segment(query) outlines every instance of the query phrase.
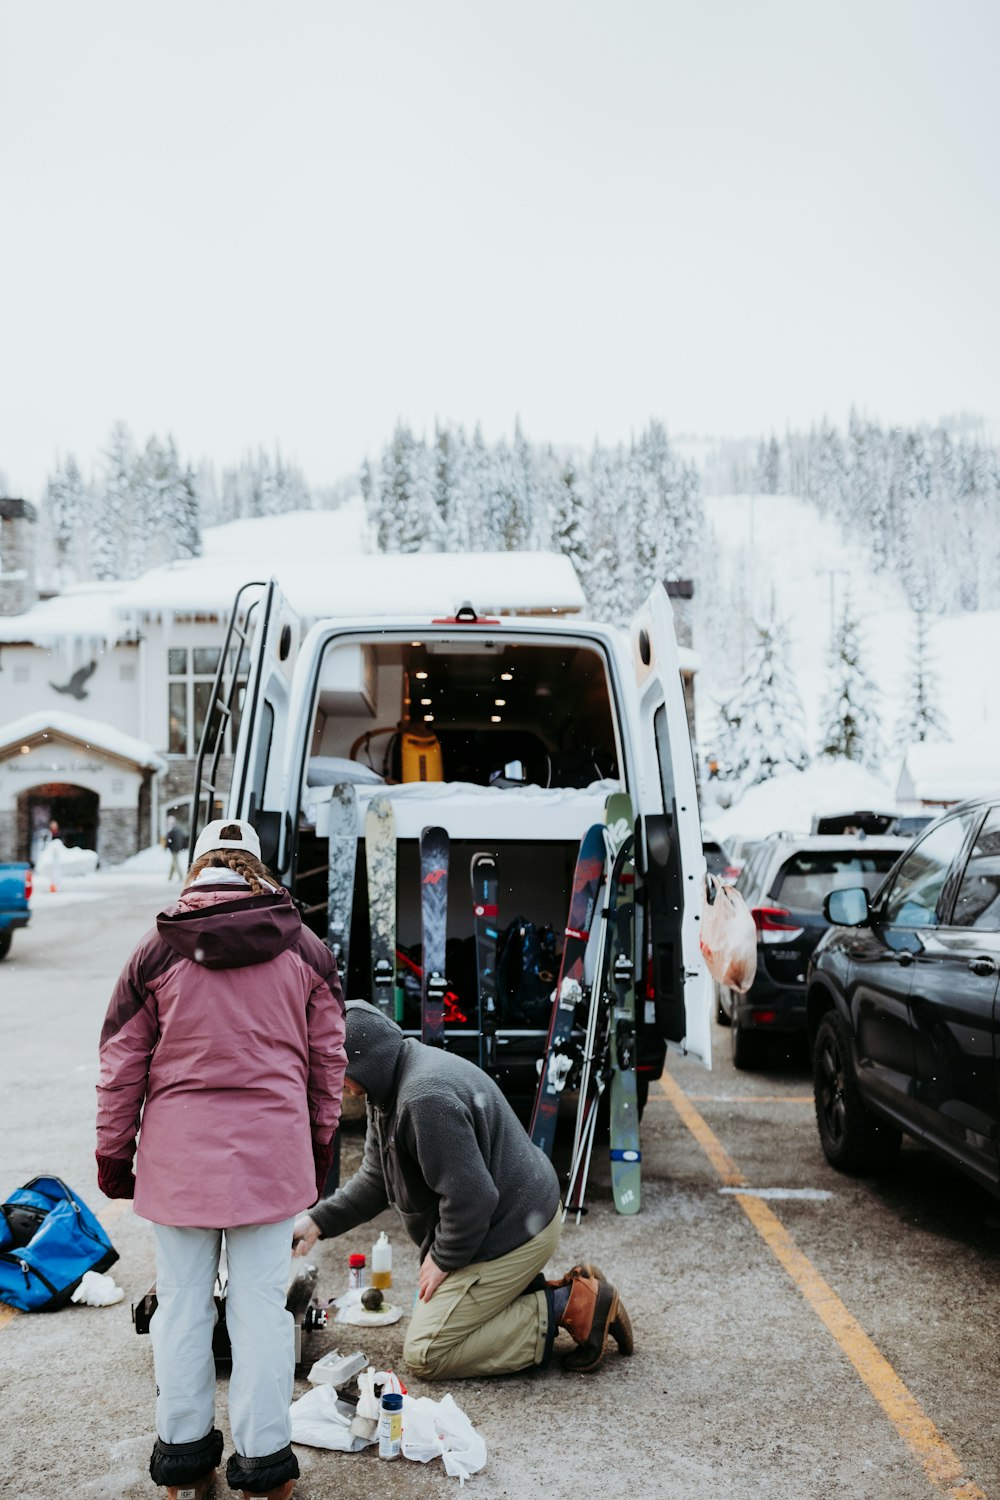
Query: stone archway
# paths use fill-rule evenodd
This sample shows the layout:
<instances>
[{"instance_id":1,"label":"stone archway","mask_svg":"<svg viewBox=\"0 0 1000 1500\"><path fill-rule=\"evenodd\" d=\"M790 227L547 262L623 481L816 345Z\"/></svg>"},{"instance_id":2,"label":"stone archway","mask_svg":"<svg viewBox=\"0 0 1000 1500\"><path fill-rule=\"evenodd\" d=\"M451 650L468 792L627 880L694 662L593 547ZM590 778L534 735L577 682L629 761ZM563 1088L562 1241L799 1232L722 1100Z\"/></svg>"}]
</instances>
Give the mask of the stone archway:
<instances>
[{"instance_id":1,"label":"stone archway","mask_svg":"<svg viewBox=\"0 0 1000 1500\"><path fill-rule=\"evenodd\" d=\"M50 782L28 787L17 797L17 832L18 858L33 862L51 834L51 824L58 824L58 835L66 846L97 850L100 819L100 800L97 792L72 783Z\"/></svg>"}]
</instances>

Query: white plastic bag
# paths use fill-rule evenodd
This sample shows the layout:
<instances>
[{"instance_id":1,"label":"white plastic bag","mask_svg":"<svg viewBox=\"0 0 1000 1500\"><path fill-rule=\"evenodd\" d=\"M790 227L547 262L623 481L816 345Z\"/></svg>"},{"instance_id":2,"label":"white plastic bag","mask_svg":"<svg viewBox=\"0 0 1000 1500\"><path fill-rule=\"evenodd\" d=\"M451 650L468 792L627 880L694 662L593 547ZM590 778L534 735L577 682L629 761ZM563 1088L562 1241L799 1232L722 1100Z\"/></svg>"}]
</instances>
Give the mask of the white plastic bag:
<instances>
[{"instance_id":1,"label":"white plastic bag","mask_svg":"<svg viewBox=\"0 0 1000 1500\"><path fill-rule=\"evenodd\" d=\"M365 1438L352 1433L351 1424L355 1414L354 1408L338 1399L336 1389L327 1383L313 1387L290 1405L291 1441L308 1446L347 1452L357 1452L377 1441L376 1437Z\"/></svg>"},{"instance_id":2,"label":"white plastic bag","mask_svg":"<svg viewBox=\"0 0 1000 1500\"><path fill-rule=\"evenodd\" d=\"M739 993L745 993L752 987L757 967L757 934L755 925L741 894L732 886L725 884L714 875L707 875L700 925L700 947L710 974L719 983Z\"/></svg>"},{"instance_id":3,"label":"white plastic bag","mask_svg":"<svg viewBox=\"0 0 1000 1500\"><path fill-rule=\"evenodd\" d=\"M97 1307L114 1305L124 1299L124 1290L118 1287L110 1275L89 1270L85 1272L79 1284L72 1294L70 1300L74 1303Z\"/></svg>"},{"instance_id":4,"label":"white plastic bag","mask_svg":"<svg viewBox=\"0 0 1000 1500\"><path fill-rule=\"evenodd\" d=\"M426 1463L440 1454L447 1474L458 1478L463 1485L466 1478L482 1469L487 1459L486 1443L448 1393L439 1402L426 1397L416 1398L403 1395L403 1428L401 1450L405 1458Z\"/></svg>"}]
</instances>

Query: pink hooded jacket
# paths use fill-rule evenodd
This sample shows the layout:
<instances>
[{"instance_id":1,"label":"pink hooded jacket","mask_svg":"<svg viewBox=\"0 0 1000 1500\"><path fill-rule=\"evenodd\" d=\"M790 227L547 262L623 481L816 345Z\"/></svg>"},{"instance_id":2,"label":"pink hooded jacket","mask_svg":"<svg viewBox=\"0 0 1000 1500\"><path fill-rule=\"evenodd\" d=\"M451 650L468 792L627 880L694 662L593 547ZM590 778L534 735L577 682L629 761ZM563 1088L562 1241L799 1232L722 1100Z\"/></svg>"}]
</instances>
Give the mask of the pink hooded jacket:
<instances>
[{"instance_id":1,"label":"pink hooded jacket","mask_svg":"<svg viewBox=\"0 0 1000 1500\"><path fill-rule=\"evenodd\" d=\"M134 1207L140 1216L165 1225L216 1228L277 1222L309 1207L318 1198L312 1145L327 1146L339 1121L346 1058L343 996L333 954L306 928L286 891L254 895L247 887L202 883L187 889L136 948L117 982L101 1035L97 1138L100 1155L129 1160L140 1125Z\"/></svg>"}]
</instances>

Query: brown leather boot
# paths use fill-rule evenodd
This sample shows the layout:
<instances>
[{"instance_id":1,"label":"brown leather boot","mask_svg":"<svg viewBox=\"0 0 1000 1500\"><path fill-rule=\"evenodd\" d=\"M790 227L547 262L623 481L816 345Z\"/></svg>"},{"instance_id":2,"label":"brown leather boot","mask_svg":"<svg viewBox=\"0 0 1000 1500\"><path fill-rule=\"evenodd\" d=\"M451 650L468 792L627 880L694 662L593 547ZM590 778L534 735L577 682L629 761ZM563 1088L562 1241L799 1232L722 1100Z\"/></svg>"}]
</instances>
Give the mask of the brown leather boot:
<instances>
[{"instance_id":1,"label":"brown leather boot","mask_svg":"<svg viewBox=\"0 0 1000 1500\"><path fill-rule=\"evenodd\" d=\"M609 1332L614 1339L621 1354L628 1356L634 1353L634 1338L632 1324L628 1313L619 1295L616 1311L609 1326ZM583 1263L575 1266L559 1280L546 1282L548 1286L555 1287L565 1286L582 1277L606 1283L607 1279L602 1271L594 1263Z\"/></svg>"},{"instance_id":2,"label":"brown leather boot","mask_svg":"<svg viewBox=\"0 0 1000 1500\"><path fill-rule=\"evenodd\" d=\"M620 1317L620 1300L616 1289L608 1282L583 1274L570 1277L569 1300L558 1325L567 1328L578 1347L564 1358L564 1369L580 1373L590 1373L597 1369L603 1361L611 1333L611 1325Z\"/></svg>"},{"instance_id":3,"label":"brown leather boot","mask_svg":"<svg viewBox=\"0 0 1000 1500\"><path fill-rule=\"evenodd\" d=\"M289 1480L283 1484L262 1494L257 1493L246 1490L242 1491L243 1500L292 1500L294 1488L294 1480Z\"/></svg>"}]
</instances>

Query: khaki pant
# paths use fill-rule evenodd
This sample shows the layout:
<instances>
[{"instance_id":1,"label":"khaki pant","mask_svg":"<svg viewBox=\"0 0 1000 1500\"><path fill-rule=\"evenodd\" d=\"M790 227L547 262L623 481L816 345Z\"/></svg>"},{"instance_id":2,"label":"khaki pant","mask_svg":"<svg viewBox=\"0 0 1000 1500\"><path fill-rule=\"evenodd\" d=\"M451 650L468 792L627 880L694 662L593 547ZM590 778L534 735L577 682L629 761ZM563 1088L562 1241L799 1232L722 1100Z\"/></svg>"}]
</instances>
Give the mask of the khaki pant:
<instances>
[{"instance_id":1,"label":"khaki pant","mask_svg":"<svg viewBox=\"0 0 1000 1500\"><path fill-rule=\"evenodd\" d=\"M429 1380L497 1375L514 1372L540 1363L544 1356L549 1320L546 1292L524 1290L548 1263L560 1240L561 1207L546 1228L524 1245L495 1260L476 1263L449 1273L429 1300L416 1302L404 1346L404 1358L411 1373Z\"/></svg>"}]
</instances>

